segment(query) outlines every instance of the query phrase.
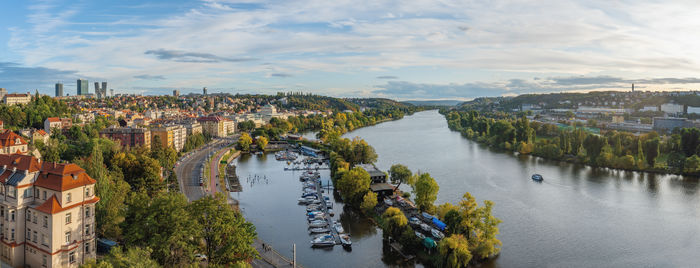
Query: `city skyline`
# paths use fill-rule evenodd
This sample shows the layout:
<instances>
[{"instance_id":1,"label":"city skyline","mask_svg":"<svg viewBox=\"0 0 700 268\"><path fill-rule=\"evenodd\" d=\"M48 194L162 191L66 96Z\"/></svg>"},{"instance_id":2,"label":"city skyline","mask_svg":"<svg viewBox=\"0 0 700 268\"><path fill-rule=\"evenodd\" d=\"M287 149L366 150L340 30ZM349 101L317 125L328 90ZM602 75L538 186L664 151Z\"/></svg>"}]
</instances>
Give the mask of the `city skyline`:
<instances>
[{"instance_id":1,"label":"city skyline","mask_svg":"<svg viewBox=\"0 0 700 268\"><path fill-rule=\"evenodd\" d=\"M0 17L4 29L0 33L0 86L14 92L38 91L52 95L56 81L64 81L66 89L76 88L75 80L83 77L89 81L108 81L119 93L168 94L177 89L184 93L199 92L206 86L213 93L274 93L280 91L301 91L340 97L361 97L376 96L397 99L470 99L475 97L570 91L609 90L628 90L633 82L639 90L697 90L700 79L695 76L700 66L693 29L700 25L697 5L689 1L656 2L644 1L610 3L605 1L498 1L486 3L415 1L399 4L388 1L336 1L324 2L302 1L270 2L266 1L154 1L131 3L103 1L76 3L66 1L6 2Z\"/></svg>"}]
</instances>

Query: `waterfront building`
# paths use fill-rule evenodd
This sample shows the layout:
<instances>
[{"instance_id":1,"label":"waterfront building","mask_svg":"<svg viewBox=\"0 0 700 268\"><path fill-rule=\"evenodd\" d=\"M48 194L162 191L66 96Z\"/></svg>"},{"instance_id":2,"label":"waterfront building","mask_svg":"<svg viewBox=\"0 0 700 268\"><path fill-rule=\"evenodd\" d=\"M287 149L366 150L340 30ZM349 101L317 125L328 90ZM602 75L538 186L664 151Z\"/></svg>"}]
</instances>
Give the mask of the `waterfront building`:
<instances>
[{"instance_id":1,"label":"waterfront building","mask_svg":"<svg viewBox=\"0 0 700 268\"><path fill-rule=\"evenodd\" d=\"M26 140L22 137L16 133L10 130L3 130L0 134L0 153L5 154L14 154L12 153L26 154L28 151L28 144Z\"/></svg>"},{"instance_id":2,"label":"waterfront building","mask_svg":"<svg viewBox=\"0 0 700 268\"><path fill-rule=\"evenodd\" d=\"M150 149L151 141L151 131L145 128L141 128L119 127L117 128L113 127L111 128L106 128L100 131L100 136L108 138L117 141L119 141L122 146L127 147L134 147L143 146Z\"/></svg>"},{"instance_id":3,"label":"waterfront building","mask_svg":"<svg viewBox=\"0 0 700 268\"><path fill-rule=\"evenodd\" d=\"M78 79L77 82L77 95L88 95L89 93L89 84L88 80L82 79Z\"/></svg>"},{"instance_id":4,"label":"waterfront building","mask_svg":"<svg viewBox=\"0 0 700 268\"><path fill-rule=\"evenodd\" d=\"M371 183L386 183L387 181L387 177L386 173L378 169L375 165L371 164L359 164L357 166L363 169L369 173L371 181Z\"/></svg>"},{"instance_id":5,"label":"waterfront building","mask_svg":"<svg viewBox=\"0 0 700 268\"><path fill-rule=\"evenodd\" d=\"M55 96L58 97L62 97L63 95L63 84L61 83L56 83L55 86Z\"/></svg>"},{"instance_id":6,"label":"waterfront building","mask_svg":"<svg viewBox=\"0 0 700 268\"><path fill-rule=\"evenodd\" d=\"M653 130L660 131L671 131L676 128L685 128L694 127L693 123L689 120L684 118L662 117L655 117L653 120Z\"/></svg>"},{"instance_id":7,"label":"waterfront building","mask_svg":"<svg viewBox=\"0 0 700 268\"><path fill-rule=\"evenodd\" d=\"M96 182L81 168L74 164L41 163L36 157L16 154L2 154L0 158L0 177L3 191L0 191L0 219L2 223L2 238L0 259L3 267L77 267L87 260L96 258L95 235L96 224L95 217L95 204L100 200L95 194L94 186Z\"/></svg>"}]
</instances>

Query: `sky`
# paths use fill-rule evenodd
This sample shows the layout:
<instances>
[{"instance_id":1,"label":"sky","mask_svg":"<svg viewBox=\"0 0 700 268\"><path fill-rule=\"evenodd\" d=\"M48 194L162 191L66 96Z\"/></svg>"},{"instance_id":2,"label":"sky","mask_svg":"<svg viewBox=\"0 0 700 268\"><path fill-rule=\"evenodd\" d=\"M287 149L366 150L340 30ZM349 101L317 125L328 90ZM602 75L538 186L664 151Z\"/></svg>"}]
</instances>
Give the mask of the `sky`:
<instances>
[{"instance_id":1,"label":"sky","mask_svg":"<svg viewBox=\"0 0 700 268\"><path fill-rule=\"evenodd\" d=\"M700 5L697 1L619 0L517 0L465 1L299 0L267 1L262 0L146 1L94 1L29 0L0 2L0 86L11 92L39 92L53 95L54 83L63 82L65 93L75 95L77 78L89 79L90 83L106 81L117 93L167 94L178 88L182 93L200 92L203 86L211 92L245 93L307 92L338 97L384 97L401 100L416 99L470 99L483 96L507 96L528 93L604 90L628 90L633 82L639 90L697 90L700 85Z\"/></svg>"}]
</instances>

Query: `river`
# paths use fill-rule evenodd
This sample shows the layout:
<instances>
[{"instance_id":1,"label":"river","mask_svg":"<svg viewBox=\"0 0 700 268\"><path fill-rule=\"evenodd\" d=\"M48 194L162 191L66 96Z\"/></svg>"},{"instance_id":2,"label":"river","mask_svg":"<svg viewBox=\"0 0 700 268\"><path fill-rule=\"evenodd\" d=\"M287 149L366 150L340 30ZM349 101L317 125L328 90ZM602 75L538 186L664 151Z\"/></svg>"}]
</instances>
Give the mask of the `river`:
<instances>
[{"instance_id":1,"label":"river","mask_svg":"<svg viewBox=\"0 0 700 268\"><path fill-rule=\"evenodd\" d=\"M456 204L467 190L480 201L487 199L495 202L494 214L502 220L498 237L503 243L501 254L498 258L482 265L486 267L583 267L696 266L700 261L700 196L697 178L591 168L585 166L495 151L464 138L448 129L444 117L435 111L425 111L398 120L360 129L347 133L345 137L360 136L375 148L379 156L377 166L385 171L394 163L404 164L414 171L429 172L440 185L437 203L450 202ZM254 157L239 160L239 174L245 182L246 173L268 174L267 176L279 176L274 183L260 187L254 186L239 194L245 216L255 224L261 237L275 245L290 247L291 241L308 244L308 235L301 237L303 227L303 207L294 204L300 192L299 183L292 174L281 171L283 163ZM298 262L311 267L362 267L381 267L393 262L391 256L382 253L381 231L347 215L344 224L355 224L356 228L351 228L355 245L352 252L344 252L339 246L327 253L305 247ZM529 179L532 173L542 174L545 180L540 184ZM294 181L290 185L276 181Z\"/></svg>"}]
</instances>

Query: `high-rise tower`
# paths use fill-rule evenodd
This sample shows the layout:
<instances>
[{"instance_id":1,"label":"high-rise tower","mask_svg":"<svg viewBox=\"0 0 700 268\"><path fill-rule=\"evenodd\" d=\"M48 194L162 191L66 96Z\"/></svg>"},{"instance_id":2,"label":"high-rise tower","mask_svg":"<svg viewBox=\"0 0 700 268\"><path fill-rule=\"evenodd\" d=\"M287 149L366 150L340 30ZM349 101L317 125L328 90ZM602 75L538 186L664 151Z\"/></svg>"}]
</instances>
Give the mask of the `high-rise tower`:
<instances>
[{"instance_id":1,"label":"high-rise tower","mask_svg":"<svg viewBox=\"0 0 700 268\"><path fill-rule=\"evenodd\" d=\"M85 95L89 94L89 84L88 80L84 79L78 79L77 82L77 95Z\"/></svg>"},{"instance_id":2,"label":"high-rise tower","mask_svg":"<svg viewBox=\"0 0 700 268\"><path fill-rule=\"evenodd\" d=\"M56 83L55 86L55 95L56 97L60 97L63 96L63 84L61 83Z\"/></svg>"}]
</instances>

